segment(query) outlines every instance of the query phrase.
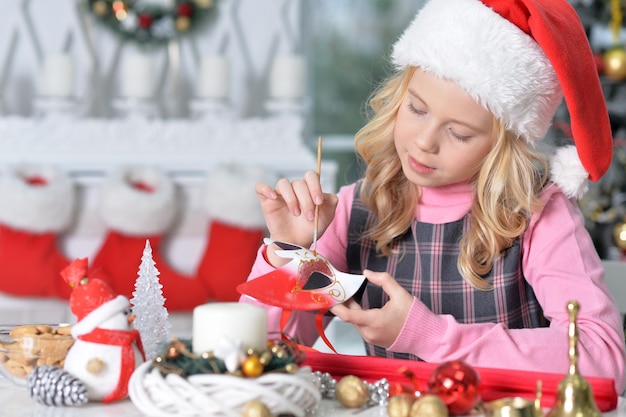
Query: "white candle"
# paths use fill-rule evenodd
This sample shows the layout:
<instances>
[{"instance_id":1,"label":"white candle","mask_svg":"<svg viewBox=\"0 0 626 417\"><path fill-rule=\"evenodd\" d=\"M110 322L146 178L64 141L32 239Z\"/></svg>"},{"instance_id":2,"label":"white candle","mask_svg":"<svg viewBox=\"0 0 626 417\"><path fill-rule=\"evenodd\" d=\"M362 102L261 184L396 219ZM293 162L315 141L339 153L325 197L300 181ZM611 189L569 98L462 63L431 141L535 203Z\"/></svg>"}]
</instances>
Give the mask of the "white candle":
<instances>
[{"instance_id":1,"label":"white candle","mask_svg":"<svg viewBox=\"0 0 626 417\"><path fill-rule=\"evenodd\" d=\"M202 59L200 74L199 93L198 91L199 97L205 98L222 99L228 97L229 91L230 76L229 71L229 64L227 59L222 56L207 56Z\"/></svg>"},{"instance_id":2,"label":"white candle","mask_svg":"<svg viewBox=\"0 0 626 417\"><path fill-rule=\"evenodd\" d=\"M143 99L150 98L154 95L154 64L152 56L148 54L130 54L125 57L123 64L120 82L121 95L125 97L130 97Z\"/></svg>"},{"instance_id":3,"label":"white candle","mask_svg":"<svg viewBox=\"0 0 626 417\"><path fill-rule=\"evenodd\" d=\"M250 348L263 352L267 347L267 311L261 308L250 304L231 302L217 302L202 305L195 307L193 313L193 334L192 344L194 353L202 353L208 351L213 351L221 345L223 339L235 343L241 342L242 349L246 350Z\"/></svg>"},{"instance_id":4,"label":"white candle","mask_svg":"<svg viewBox=\"0 0 626 417\"><path fill-rule=\"evenodd\" d=\"M305 94L305 62L303 57L298 55L287 55L277 57L274 61L271 69L270 78L270 97L278 99L295 99L302 98Z\"/></svg>"},{"instance_id":5,"label":"white candle","mask_svg":"<svg viewBox=\"0 0 626 417\"><path fill-rule=\"evenodd\" d=\"M60 53L46 56L43 63L41 78L41 95L51 97L71 97L74 93L74 67L72 59L68 54Z\"/></svg>"}]
</instances>

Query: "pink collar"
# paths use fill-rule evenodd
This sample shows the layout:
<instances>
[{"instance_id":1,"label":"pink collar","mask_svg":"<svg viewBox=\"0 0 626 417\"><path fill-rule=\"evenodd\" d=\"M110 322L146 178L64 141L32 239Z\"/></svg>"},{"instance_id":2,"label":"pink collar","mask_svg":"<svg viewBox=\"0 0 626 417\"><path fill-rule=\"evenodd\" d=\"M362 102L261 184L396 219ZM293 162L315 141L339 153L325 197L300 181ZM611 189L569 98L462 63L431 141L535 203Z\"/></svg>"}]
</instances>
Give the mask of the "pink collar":
<instances>
[{"instance_id":1,"label":"pink collar","mask_svg":"<svg viewBox=\"0 0 626 417\"><path fill-rule=\"evenodd\" d=\"M422 188L422 192L416 212L417 221L436 224L448 223L455 221L461 218L470 211L473 200L473 189L471 184L467 183L458 183L446 186L431 188Z\"/></svg>"}]
</instances>

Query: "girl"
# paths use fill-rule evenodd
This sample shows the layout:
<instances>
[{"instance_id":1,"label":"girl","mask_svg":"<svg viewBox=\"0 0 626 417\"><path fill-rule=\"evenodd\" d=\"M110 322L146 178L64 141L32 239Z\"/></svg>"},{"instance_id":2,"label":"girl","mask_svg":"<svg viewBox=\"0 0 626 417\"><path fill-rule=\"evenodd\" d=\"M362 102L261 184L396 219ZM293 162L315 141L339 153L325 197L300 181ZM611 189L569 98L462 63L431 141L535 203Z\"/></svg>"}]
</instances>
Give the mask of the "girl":
<instances>
[{"instance_id":1,"label":"girl","mask_svg":"<svg viewBox=\"0 0 626 417\"><path fill-rule=\"evenodd\" d=\"M366 164L364 179L341 189L337 195L322 193L318 176L310 171L300 181L279 180L274 188L264 183L256 187L271 238L308 247L312 245L315 207L320 207L318 251L340 270L365 275L368 281L361 295L331 309L335 315L359 329L370 355L438 362L460 359L474 366L566 373L569 365L567 336L569 317L566 307L568 300L579 301L579 367L582 375L614 378L617 392L623 392L625 351L621 317L603 279L603 266L586 231L575 198L584 192L586 179L598 180L610 165L612 140L608 117L591 51L578 16L565 0L430 0L393 47L392 60L398 71L371 97L371 120L355 135L356 150ZM569 108L575 145L560 150L549 163L532 145L546 134L550 121L563 96ZM317 336L311 313L299 313L290 323L286 332L310 344ZM249 279L253 279L285 263L272 246L262 247ZM264 305L270 312L270 332L278 329L279 308ZM245 296L243 302L259 303Z\"/></svg>"}]
</instances>

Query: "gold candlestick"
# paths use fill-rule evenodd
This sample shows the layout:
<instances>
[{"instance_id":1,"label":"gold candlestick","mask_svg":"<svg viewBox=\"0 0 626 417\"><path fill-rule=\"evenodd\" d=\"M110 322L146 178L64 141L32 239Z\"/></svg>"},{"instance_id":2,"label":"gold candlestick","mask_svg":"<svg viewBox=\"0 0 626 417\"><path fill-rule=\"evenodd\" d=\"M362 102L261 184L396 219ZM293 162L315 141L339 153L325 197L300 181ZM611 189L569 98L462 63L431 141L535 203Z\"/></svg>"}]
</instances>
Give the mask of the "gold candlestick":
<instances>
[{"instance_id":1,"label":"gold candlestick","mask_svg":"<svg viewBox=\"0 0 626 417\"><path fill-rule=\"evenodd\" d=\"M567 305L569 316L569 329L568 333L569 341L569 358L570 364L568 374L563 378L559 384L554 406L547 415L547 417L600 417L601 413L597 407L590 384L579 372L578 367L578 329L576 321L579 310L579 305L577 301L570 301Z\"/></svg>"}]
</instances>

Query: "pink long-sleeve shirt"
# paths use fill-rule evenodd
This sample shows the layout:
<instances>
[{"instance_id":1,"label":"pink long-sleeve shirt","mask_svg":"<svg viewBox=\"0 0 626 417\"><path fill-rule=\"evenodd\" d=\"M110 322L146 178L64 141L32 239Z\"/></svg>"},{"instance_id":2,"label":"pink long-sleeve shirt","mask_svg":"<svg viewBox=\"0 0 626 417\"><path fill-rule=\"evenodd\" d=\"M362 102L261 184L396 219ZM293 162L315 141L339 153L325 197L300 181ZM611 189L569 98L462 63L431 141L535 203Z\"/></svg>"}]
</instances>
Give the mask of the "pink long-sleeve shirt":
<instances>
[{"instance_id":1,"label":"pink long-sleeve shirt","mask_svg":"<svg viewBox=\"0 0 626 417\"><path fill-rule=\"evenodd\" d=\"M566 373L569 367L568 346L569 315L565 307L570 300L577 300L581 304L577 322L579 331L579 370L583 376L600 376L614 379L617 392L623 393L625 385L624 366L626 359L622 319L614 299L604 282L604 269L584 225L584 220L575 201L566 198L555 185L545 191L542 197L546 204L542 212L534 215L528 228L522 237L522 268L525 278L533 288L545 316L551 322L548 328L522 329L510 329L499 323L461 324L449 315L436 315L415 298L399 336L386 350L411 353L429 362L437 363L455 359L463 360L473 366L561 373ZM416 215L417 221L438 224L459 220L469 212L472 202L472 193L469 184L458 184L452 186L424 189ZM339 270L347 271L346 249L349 223L355 183L341 188L338 194L339 200L334 220L317 242L317 251ZM297 312L284 332L312 344L317 336L312 313ZM257 304L268 310L270 332L278 332L281 309L262 304L244 295L240 301ZM274 268L265 260L261 247L249 278L253 279L270 271Z\"/></svg>"}]
</instances>

